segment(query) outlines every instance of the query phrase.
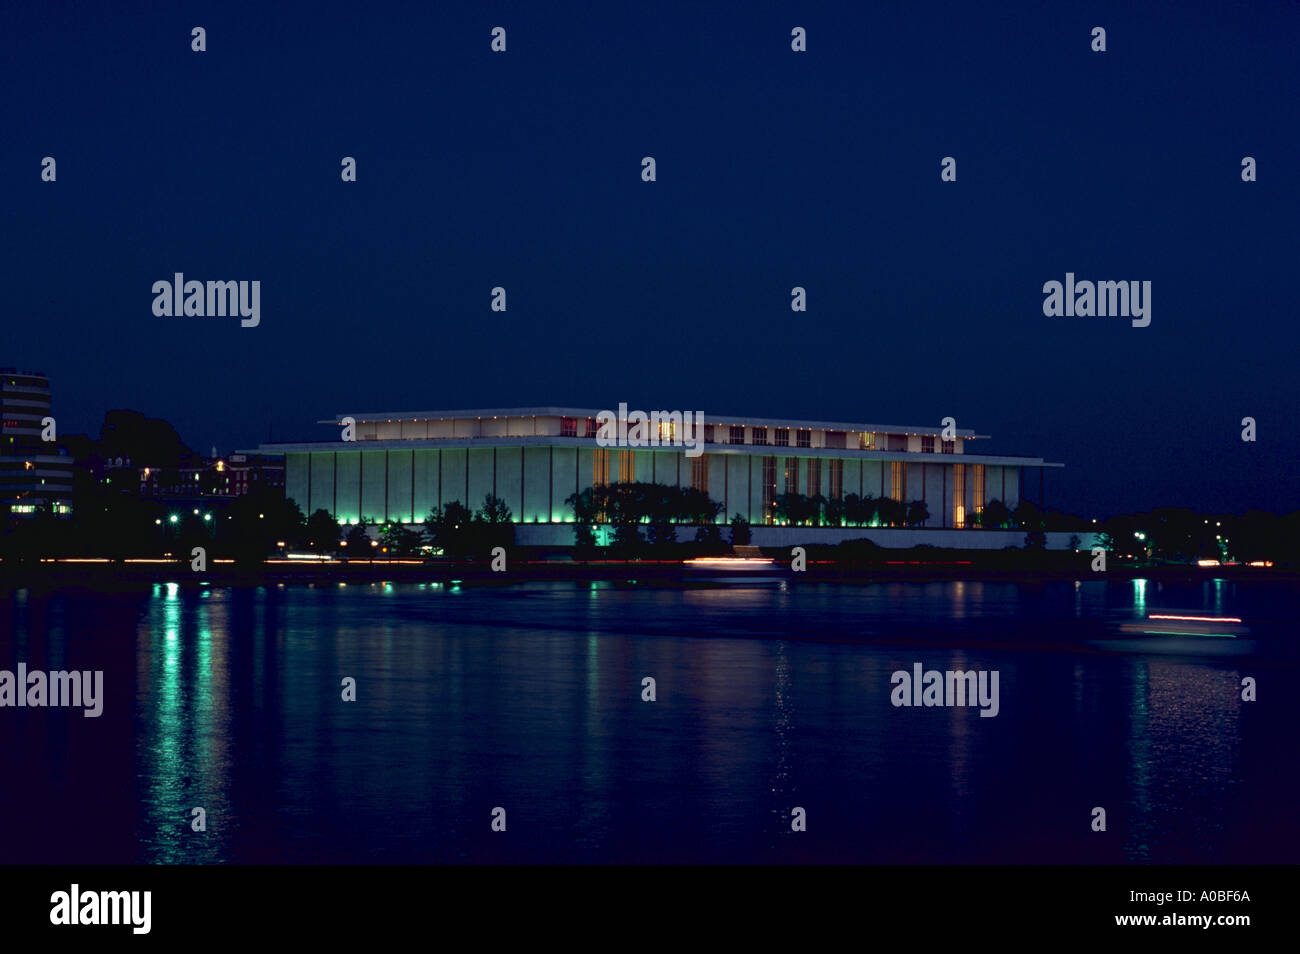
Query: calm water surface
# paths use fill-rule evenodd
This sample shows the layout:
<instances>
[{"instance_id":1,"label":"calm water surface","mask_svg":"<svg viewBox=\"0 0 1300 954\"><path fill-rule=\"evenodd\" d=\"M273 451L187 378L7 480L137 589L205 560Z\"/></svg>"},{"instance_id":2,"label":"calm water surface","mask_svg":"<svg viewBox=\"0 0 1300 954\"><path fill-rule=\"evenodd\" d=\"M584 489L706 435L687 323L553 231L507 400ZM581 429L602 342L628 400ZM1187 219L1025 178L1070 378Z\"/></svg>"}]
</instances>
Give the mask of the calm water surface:
<instances>
[{"instance_id":1,"label":"calm water surface","mask_svg":"<svg viewBox=\"0 0 1300 954\"><path fill-rule=\"evenodd\" d=\"M1296 588L1216 582L1183 586L1128 582L1032 585L967 583L656 588L554 583L493 587L377 584L243 588L156 586L121 592L11 590L0 594L0 668L104 669L105 714L88 720L77 710L0 708L0 862L840 862L1300 862L1295 630ZM1249 656L1104 651L1087 639L1115 634L1120 623L1161 611L1241 616L1259 638ZM927 669L1000 671L1000 714L981 719L976 708L894 708L890 674L919 662ZM1259 701L1240 700L1242 677L1257 679ZM789 831L794 806L807 810L807 832ZM657 702L640 701L644 676L657 680ZM491 811L506 808L507 832L490 831ZM1107 832L1089 828L1094 806L1107 810ZM357 680L357 702L341 701L343 678ZM196 805L206 810L207 832L189 827Z\"/></svg>"}]
</instances>

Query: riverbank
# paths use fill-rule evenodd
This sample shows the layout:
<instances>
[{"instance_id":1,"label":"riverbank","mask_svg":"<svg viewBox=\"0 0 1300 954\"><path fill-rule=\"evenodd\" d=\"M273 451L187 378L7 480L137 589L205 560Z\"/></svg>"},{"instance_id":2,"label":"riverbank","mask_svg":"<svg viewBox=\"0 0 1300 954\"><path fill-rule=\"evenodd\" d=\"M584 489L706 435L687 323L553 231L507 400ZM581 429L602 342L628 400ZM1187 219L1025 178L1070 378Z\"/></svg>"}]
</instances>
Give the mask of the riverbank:
<instances>
[{"instance_id":1,"label":"riverbank","mask_svg":"<svg viewBox=\"0 0 1300 954\"><path fill-rule=\"evenodd\" d=\"M597 581L668 586L759 583L839 582L848 584L880 582L981 581L1026 582L1108 579L1146 579L1164 582L1213 580L1300 583L1300 570L1288 567L1158 565L1154 566L1110 565L1104 573L1092 571L1087 554L1043 553L1036 560L1024 551L974 558L969 554L942 554L896 551L877 561L853 562L825 559L811 552L802 571L793 570L790 559L767 554L761 559L716 558L695 560L592 560L586 562L542 557L518 557L497 572L485 561L382 559L361 561L269 560L254 565L214 559L203 572L191 570L189 562L159 559L114 561L103 558L77 558L0 566L0 589L22 588L107 587L160 582L195 585L252 586L275 584L298 585L383 582L422 582L487 585L535 581Z\"/></svg>"}]
</instances>

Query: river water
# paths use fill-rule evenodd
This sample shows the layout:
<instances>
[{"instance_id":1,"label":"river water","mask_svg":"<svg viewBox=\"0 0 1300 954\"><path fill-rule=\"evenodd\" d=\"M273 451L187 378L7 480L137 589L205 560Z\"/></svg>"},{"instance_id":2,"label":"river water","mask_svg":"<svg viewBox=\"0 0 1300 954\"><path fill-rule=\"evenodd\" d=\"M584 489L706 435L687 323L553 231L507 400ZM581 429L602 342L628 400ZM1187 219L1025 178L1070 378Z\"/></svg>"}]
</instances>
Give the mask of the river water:
<instances>
[{"instance_id":1,"label":"river water","mask_svg":"<svg viewBox=\"0 0 1300 954\"><path fill-rule=\"evenodd\" d=\"M1214 582L1182 585L1118 581L1073 583L779 584L657 587L600 583L303 585L235 588L162 584L113 591L12 589L0 593L0 669L103 670L103 715L88 719L76 708L0 707L0 862L100 863L443 862L945 862L1123 863L1300 862L1300 826L1294 817L1300 758L1296 716L1295 587ZM893 706L891 674L922 669L998 672L998 714L988 718L975 706ZM1238 617L1250 625L1252 640L1194 638L1106 643L1122 623L1161 613ZM1244 678L1255 679L1257 701L1242 700ZM355 679L355 701L344 701L344 679ZM494 809L504 809L505 831L493 831ZM654 679L655 701L643 701L645 678ZM1094 830L1095 808L1105 809L1105 831ZM807 830L791 830L799 808Z\"/></svg>"}]
</instances>

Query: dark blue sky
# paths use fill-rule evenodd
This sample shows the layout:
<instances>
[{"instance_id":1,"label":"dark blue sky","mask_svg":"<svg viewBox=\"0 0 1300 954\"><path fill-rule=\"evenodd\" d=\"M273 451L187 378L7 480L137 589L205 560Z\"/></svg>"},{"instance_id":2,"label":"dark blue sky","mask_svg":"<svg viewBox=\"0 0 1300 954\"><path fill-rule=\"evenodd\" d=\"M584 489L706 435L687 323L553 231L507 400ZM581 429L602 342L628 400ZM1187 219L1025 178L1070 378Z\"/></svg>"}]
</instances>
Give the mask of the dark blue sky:
<instances>
[{"instance_id":1,"label":"dark blue sky","mask_svg":"<svg viewBox=\"0 0 1300 954\"><path fill-rule=\"evenodd\" d=\"M992 436L988 451L1040 455L1068 466L1049 480L1049 503L1090 516L1167 504L1226 510L1296 508L1300 348L1295 304L1300 143L1300 6L1291 3L1015 4L994 12L957 4L712 4L242 4L222 1L176 12L147 4L9 3L0 10L2 283L7 314L0 363L49 372L61 431L97 430L105 409L128 406L173 421L192 447L228 451L263 441L327 436L313 421L339 412L545 404L650 407L937 426L944 415ZM235 319L155 318L151 284L178 271L190 278L261 280L262 325L242 330ZM1152 281L1152 325L1139 330L1120 318L1044 318L1042 284L1070 271L1082 279ZM790 312L791 286L808 288L808 313ZM808 53L790 52L791 27L808 29ZM340 182L341 157L357 157L358 182ZM940 183L939 160L957 158L958 182ZM507 288L509 311L489 311L492 286ZM1258 419L1258 443L1239 440L1244 415ZM490 29L507 28L508 52L490 52ZM1091 27L1107 28L1108 52L1090 51ZM1240 160L1257 158L1259 182L1241 182ZM56 157L58 182L40 182L40 161ZM658 182L641 182L640 159L657 159ZM189 49L194 25L207 28L207 53Z\"/></svg>"}]
</instances>

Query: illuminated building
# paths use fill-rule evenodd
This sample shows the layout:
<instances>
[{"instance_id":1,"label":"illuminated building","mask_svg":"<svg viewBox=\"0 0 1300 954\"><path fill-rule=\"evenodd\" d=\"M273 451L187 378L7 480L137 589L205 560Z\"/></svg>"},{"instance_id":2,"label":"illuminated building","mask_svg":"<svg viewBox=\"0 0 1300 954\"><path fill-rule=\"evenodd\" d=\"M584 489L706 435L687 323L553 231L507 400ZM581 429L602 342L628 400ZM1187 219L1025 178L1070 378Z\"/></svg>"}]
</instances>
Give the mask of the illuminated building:
<instances>
[{"instance_id":1,"label":"illuminated building","mask_svg":"<svg viewBox=\"0 0 1300 954\"><path fill-rule=\"evenodd\" d=\"M41 439L51 413L50 385L47 376L39 372L0 368L0 503L8 505L10 512L21 515L32 515L41 507L48 507L58 514L71 513L73 460L53 442Z\"/></svg>"},{"instance_id":2,"label":"illuminated building","mask_svg":"<svg viewBox=\"0 0 1300 954\"><path fill-rule=\"evenodd\" d=\"M962 428L945 441L942 428L705 415L702 454L693 457L682 446L618 447L598 445L598 411L555 406L409 413L351 414L318 423L342 427L345 417L354 420L352 440L261 445L260 453L285 455L285 493L307 514L323 508L342 522L422 522L431 510L455 501L475 510L489 493L503 499L522 528L569 523L574 518L565 498L592 485L636 481L701 488L721 505L720 524L740 513L755 527L755 542L764 542L764 529L777 529L772 506L780 494L791 493L842 501L849 494L925 502L929 517L918 526L932 530L963 529L994 497L1012 509L1020 502L1027 479L1036 473L1032 496L1041 501L1042 470L1062 466L1034 458L978 454L973 444L984 436ZM565 543L572 534L539 532L521 535L521 542ZM864 536L848 528L834 528L843 536Z\"/></svg>"}]
</instances>

